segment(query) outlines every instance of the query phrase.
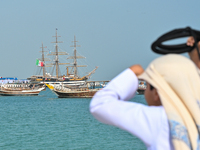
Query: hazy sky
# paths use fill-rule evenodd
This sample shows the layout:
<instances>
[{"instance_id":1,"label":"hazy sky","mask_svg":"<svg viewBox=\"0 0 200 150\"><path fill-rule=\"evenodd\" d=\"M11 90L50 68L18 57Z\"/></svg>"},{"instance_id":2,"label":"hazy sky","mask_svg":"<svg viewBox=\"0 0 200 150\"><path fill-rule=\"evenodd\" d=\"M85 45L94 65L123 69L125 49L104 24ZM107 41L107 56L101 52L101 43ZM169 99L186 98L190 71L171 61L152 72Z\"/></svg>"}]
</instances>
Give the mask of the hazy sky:
<instances>
[{"instance_id":1,"label":"hazy sky","mask_svg":"<svg viewBox=\"0 0 200 150\"><path fill-rule=\"evenodd\" d=\"M64 42L59 44L62 51L73 53L72 42L75 34L80 46L77 50L88 59L86 61L91 69L90 72L96 66L100 66L92 77L93 80L109 80L125 69L133 64L141 64L145 69L154 58L159 56L151 51L150 46L159 36L167 32L176 28L182 28L189 26L200 31L200 23L199 19L200 9L200 0L188 1L190 0L170 0L166 1L150 0L103 0L99 1L95 0L1 0L0 3L0 65L0 76L5 77L17 77L21 79L27 78L36 73L36 59L41 57L41 46L42 42L47 46L46 50L54 51L54 44L50 42L55 41L55 29L58 29L59 40Z\"/></svg>"}]
</instances>

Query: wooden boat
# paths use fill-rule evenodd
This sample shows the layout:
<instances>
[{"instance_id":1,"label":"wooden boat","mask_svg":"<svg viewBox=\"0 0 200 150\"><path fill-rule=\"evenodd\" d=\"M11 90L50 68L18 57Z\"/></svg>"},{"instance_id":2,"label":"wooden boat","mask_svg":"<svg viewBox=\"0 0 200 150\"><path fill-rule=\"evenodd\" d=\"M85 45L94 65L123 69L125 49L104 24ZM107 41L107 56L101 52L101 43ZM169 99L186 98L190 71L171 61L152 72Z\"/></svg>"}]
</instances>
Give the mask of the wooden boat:
<instances>
[{"instance_id":1,"label":"wooden boat","mask_svg":"<svg viewBox=\"0 0 200 150\"><path fill-rule=\"evenodd\" d=\"M1 85L0 90L0 95L3 96L37 96L41 91L45 89L45 86L43 86L32 84L34 85L30 84L18 84L14 83L16 84L7 84Z\"/></svg>"},{"instance_id":2,"label":"wooden boat","mask_svg":"<svg viewBox=\"0 0 200 150\"><path fill-rule=\"evenodd\" d=\"M59 98L92 98L96 92L100 90L101 89L106 86L106 84L110 81L87 81L81 85L73 86L68 85L70 84L63 85L62 83L58 85L52 84L46 84L48 88L52 90L58 97Z\"/></svg>"},{"instance_id":3,"label":"wooden boat","mask_svg":"<svg viewBox=\"0 0 200 150\"><path fill-rule=\"evenodd\" d=\"M59 98L92 98L94 95L99 89L89 89L91 90L84 89L80 89L78 90L66 91L62 91L54 90L54 92L58 97Z\"/></svg>"}]
</instances>

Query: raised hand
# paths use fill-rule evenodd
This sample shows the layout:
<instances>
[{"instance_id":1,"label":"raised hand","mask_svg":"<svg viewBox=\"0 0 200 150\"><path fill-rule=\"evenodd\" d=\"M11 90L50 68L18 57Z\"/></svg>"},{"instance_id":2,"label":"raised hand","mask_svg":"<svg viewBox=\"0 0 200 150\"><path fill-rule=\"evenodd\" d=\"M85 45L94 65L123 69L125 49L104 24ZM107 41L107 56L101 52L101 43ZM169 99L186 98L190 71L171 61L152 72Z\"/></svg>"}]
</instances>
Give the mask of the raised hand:
<instances>
[{"instance_id":1,"label":"raised hand","mask_svg":"<svg viewBox=\"0 0 200 150\"><path fill-rule=\"evenodd\" d=\"M196 47L195 49L188 53L190 57L191 60L196 64L199 69L200 69L200 61L197 50L196 51ZM195 42L193 37L189 37L187 40L187 45L192 47L193 45L194 47ZM198 42L198 48L200 51L200 42Z\"/></svg>"},{"instance_id":2,"label":"raised hand","mask_svg":"<svg viewBox=\"0 0 200 150\"><path fill-rule=\"evenodd\" d=\"M144 71L144 70L141 65L137 64L136 65L132 65L130 68L136 75L137 76L141 75Z\"/></svg>"}]
</instances>

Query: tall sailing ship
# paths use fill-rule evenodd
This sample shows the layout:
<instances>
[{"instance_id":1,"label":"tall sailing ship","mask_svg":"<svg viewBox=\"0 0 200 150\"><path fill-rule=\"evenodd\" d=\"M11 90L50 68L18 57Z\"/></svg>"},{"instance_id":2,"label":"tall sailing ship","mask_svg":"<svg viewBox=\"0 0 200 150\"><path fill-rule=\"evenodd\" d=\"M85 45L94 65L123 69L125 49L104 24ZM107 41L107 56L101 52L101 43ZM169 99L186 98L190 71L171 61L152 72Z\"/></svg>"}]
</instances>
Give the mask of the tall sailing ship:
<instances>
[{"instance_id":1,"label":"tall sailing ship","mask_svg":"<svg viewBox=\"0 0 200 150\"><path fill-rule=\"evenodd\" d=\"M38 59L40 63L38 64L42 64L44 65L39 65L40 69L39 73L43 72L43 74L41 75L34 75L29 78L27 78L33 82L49 83L52 82L65 82L68 84L69 84L75 81L76 83L81 82L87 81L90 76L95 73L95 72L98 67L97 67L86 75L82 76L82 77L78 75L78 68L81 67L87 67L87 65L78 65L78 63L77 59L85 59L85 57L77 55L77 51L76 47L79 45L75 44L79 41L76 41L76 36L74 36L74 41L71 41L74 43L72 47L74 47L74 49L73 56L70 56L66 59L68 60L72 59L73 61L72 63L66 62L62 63L59 59L60 59L60 55L68 55L68 53L66 52L60 52L59 50L58 43L62 43L62 41L58 41L58 37L62 37L57 35L57 30L56 28L56 34L54 37L57 39L53 42L50 43L55 43L55 51L48 54L47 55L48 56L54 56L52 63L45 63L51 59L43 57L46 55L44 54L44 53L48 51L44 51L44 50L43 43L42 44L42 58ZM60 66L63 65L69 65L67 66L66 67L66 74L63 75L62 76ZM51 67L51 73L47 73L47 67Z\"/></svg>"}]
</instances>

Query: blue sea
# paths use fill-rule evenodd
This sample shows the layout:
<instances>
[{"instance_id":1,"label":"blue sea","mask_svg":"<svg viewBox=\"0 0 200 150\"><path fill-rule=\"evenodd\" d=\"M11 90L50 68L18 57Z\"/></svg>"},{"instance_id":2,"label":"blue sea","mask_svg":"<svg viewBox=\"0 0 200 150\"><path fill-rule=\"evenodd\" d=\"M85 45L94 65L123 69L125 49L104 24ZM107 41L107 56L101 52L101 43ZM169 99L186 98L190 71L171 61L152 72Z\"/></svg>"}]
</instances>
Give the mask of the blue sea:
<instances>
[{"instance_id":1,"label":"blue sea","mask_svg":"<svg viewBox=\"0 0 200 150\"><path fill-rule=\"evenodd\" d=\"M46 91L42 91L38 96L28 96L14 97L0 96L0 131L1 135L0 140L0 149L5 150L13 150L17 149L24 150L47 150L85 150L132 150L130 149L139 150L145 150L146 148L144 144L138 139L125 131L112 126L106 125L99 122L89 113L89 104L91 99L77 99L57 98L57 96L48 89ZM130 101L134 101L145 104L144 95L137 95Z\"/></svg>"}]
</instances>

